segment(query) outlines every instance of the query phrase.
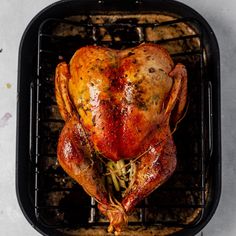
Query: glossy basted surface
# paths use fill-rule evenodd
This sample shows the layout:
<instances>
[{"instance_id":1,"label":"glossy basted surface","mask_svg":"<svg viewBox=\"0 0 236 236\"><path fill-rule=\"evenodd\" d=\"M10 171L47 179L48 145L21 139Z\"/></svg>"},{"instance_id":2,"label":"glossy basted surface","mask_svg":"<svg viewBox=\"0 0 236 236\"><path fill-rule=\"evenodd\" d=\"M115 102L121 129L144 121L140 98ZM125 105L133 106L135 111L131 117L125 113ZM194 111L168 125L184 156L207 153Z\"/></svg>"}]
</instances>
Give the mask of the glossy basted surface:
<instances>
[{"instance_id":1,"label":"glossy basted surface","mask_svg":"<svg viewBox=\"0 0 236 236\"><path fill-rule=\"evenodd\" d=\"M99 204L100 211L107 216L110 222L109 231L120 232L127 223L127 215L137 204L165 181L174 172L176 165L176 149L172 137L172 132L170 128L170 122L175 125L180 119L186 102L187 90L187 75L185 67L181 64L174 65L172 60L166 50L156 44L142 44L137 47L119 51L100 47L90 46L79 49L71 59L69 68L65 62L58 64L56 72L56 98L61 115L66 122L58 143L58 159L64 170L82 186L88 194L96 199ZM120 202L113 202L109 191L107 191L103 179L99 173L99 166L100 158L108 159L115 161L126 159L134 161L136 168L136 172Z\"/></svg>"}]
</instances>

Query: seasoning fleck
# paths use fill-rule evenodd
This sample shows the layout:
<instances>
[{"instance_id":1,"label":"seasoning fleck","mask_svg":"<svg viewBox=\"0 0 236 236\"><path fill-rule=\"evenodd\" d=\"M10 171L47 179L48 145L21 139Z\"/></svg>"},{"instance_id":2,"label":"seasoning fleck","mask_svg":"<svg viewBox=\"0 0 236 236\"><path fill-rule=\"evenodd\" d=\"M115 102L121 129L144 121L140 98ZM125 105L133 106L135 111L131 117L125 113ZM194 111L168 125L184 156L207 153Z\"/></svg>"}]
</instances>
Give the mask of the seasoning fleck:
<instances>
[{"instance_id":1,"label":"seasoning fleck","mask_svg":"<svg viewBox=\"0 0 236 236\"><path fill-rule=\"evenodd\" d=\"M5 85L7 89L9 89L13 86L9 83L6 83Z\"/></svg>"},{"instance_id":2,"label":"seasoning fleck","mask_svg":"<svg viewBox=\"0 0 236 236\"><path fill-rule=\"evenodd\" d=\"M135 53L131 51L128 53L128 57L129 56L135 55Z\"/></svg>"},{"instance_id":3,"label":"seasoning fleck","mask_svg":"<svg viewBox=\"0 0 236 236\"><path fill-rule=\"evenodd\" d=\"M154 73L156 70L152 67L150 68L149 69L149 73Z\"/></svg>"}]
</instances>

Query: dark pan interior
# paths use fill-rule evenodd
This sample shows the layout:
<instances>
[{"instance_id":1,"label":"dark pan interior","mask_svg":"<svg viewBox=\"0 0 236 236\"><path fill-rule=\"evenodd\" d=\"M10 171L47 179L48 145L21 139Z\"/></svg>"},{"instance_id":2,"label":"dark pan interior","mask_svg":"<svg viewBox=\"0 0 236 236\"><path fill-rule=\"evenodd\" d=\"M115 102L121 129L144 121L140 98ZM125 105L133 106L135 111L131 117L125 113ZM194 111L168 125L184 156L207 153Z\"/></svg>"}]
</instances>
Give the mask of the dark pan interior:
<instances>
[{"instance_id":1,"label":"dark pan interior","mask_svg":"<svg viewBox=\"0 0 236 236\"><path fill-rule=\"evenodd\" d=\"M125 19L119 19L111 23L107 22L99 23L91 21L91 15L102 14L98 12L92 14L84 13L87 8L83 7L83 13L86 17L79 22L65 20L56 15L47 13L48 17L43 20L36 26L29 28L22 42L19 58L18 103L17 152L17 170L16 177L18 198L23 211L31 223L45 235L65 235L60 229L68 229L106 227L108 223L102 217L96 209L96 203L85 194L79 185L70 179L59 166L56 159L56 144L63 122L58 113L54 95L54 73L56 65L63 60L68 62L75 51L80 47L90 44L107 46L119 49L138 45L143 42L152 41L145 32L166 26L178 28L178 24L188 24L195 33L187 35L185 31L181 37L161 38L154 41L169 49L175 62L180 62L186 65L189 75L189 83L188 108L185 117L174 134L175 141L178 153L178 166L176 171L169 181L158 189L138 206L130 222L131 230L141 226L144 234L146 228L158 227L158 230L169 228L181 228L180 235L193 235L201 229L211 217L218 203L220 191L220 143L219 96L219 59L218 48L214 36L203 19L194 12L191 17L183 15L174 21L150 23L138 22L135 17L129 17ZM72 35L60 35L60 27L68 28ZM26 46L27 39L31 34L37 42ZM103 27L111 37L105 37L100 33ZM172 8L171 15L176 15L176 5L172 2ZM174 42L181 45L180 49L171 47ZM101 3L105 9L109 8L109 4ZM51 8L56 12L60 4ZM153 6L160 6L158 0ZM75 4L75 1L68 1L71 5ZM33 49L29 54L29 48ZM149 6L150 2L144 6Z\"/></svg>"}]
</instances>

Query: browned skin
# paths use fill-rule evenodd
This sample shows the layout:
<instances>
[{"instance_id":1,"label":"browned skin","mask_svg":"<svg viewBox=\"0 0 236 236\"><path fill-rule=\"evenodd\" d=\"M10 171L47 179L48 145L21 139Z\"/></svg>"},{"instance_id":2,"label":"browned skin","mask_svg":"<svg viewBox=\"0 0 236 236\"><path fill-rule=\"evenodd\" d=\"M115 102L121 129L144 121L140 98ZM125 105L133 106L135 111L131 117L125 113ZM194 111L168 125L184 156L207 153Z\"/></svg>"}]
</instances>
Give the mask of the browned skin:
<instances>
[{"instance_id":1,"label":"browned skin","mask_svg":"<svg viewBox=\"0 0 236 236\"><path fill-rule=\"evenodd\" d=\"M140 161L137 166L137 171L134 182L129 188L124 197L122 201L122 204L127 212L131 211L135 206L139 202L147 196L152 192L170 177L174 171L176 167L176 148L172 138L171 130L170 129L169 124L171 112L176 105L176 108L174 118L177 121L180 117L180 113L184 107L182 102L186 103L187 87L187 74L185 69L183 65L179 64L171 71L170 75L174 79L174 83L171 90L169 100L167 104L164 108L160 116L163 116L162 121L159 125L154 140L156 141L151 144L148 150L140 159Z\"/></svg>"},{"instance_id":2,"label":"browned skin","mask_svg":"<svg viewBox=\"0 0 236 236\"><path fill-rule=\"evenodd\" d=\"M101 177L102 175L99 166L99 159L94 158L94 154L90 144L82 127L78 118L74 115L68 119L61 133L58 143L58 149L57 153L59 162L63 169L74 179L79 183L90 196L94 197L99 204L98 206L102 213L108 217L111 223L116 229L119 232L123 226L127 224L127 216L122 207L117 206L109 203L111 202L108 199L108 194L103 181Z\"/></svg>"},{"instance_id":3,"label":"browned skin","mask_svg":"<svg viewBox=\"0 0 236 236\"><path fill-rule=\"evenodd\" d=\"M57 66L55 87L58 106L61 114L66 123L59 138L58 147L58 159L63 169L83 187L87 193L98 201L100 211L107 216L110 222L109 231L120 232L127 223L127 215L136 205L140 201L168 179L176 168L176 149L170 128L170 121L175 124L180 120L185 106L187 94L187 73L185 68L182 64L178 64L174 67L173 61L166 50L156 44L143 44L137 47L120 51L102 47L90 46L79 49L72 58L68 67L66 63L61 63ZM110 199L99 171L99 160L94 153L100 153L105 158L115 161L122 159L128 159L136 162L137 172L130 184L121 203L117 204Z\"/></svg>"}]
</instances>

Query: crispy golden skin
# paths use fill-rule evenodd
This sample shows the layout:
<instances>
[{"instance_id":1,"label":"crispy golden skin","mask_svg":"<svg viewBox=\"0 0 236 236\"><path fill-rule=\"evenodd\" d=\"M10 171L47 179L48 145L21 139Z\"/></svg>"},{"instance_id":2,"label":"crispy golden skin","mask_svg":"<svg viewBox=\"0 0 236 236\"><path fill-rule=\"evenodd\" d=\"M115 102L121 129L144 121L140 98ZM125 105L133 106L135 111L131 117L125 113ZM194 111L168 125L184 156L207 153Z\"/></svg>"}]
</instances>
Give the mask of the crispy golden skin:
<instances>
[{"instance_id":1,"label":"crispy golden skin","mask_svg":"<svg viewBox=\"0 0 236 236\"><path fill-rule=\"evenodd\" d=\"M136 204L168 179L175 169L176 165L176 148L172 138L170 127L170 121L174 123L178 122L185 106L187 95L187 73L185 68L181 63L175 66L168 52L157 44L142 44L137 47L119 51L96 46L88 46L77 50L70 62L69 66L64 62L59 64L56 70L55 87L57 103L61 114L66 123L58 142L58 160L66 172L80 184L81 184L87 193L98 201L100 211L110 219L110 232L114 228L118 233L127 222L127 214L134 208ZM109 198L109 194L106 189L99 172L99 160L95 153L100 153L104 158L114 161L118 161L122 159L131 160L138 160L136 173L120 204L114 204Z\"/></svg>"}]
</instances>

